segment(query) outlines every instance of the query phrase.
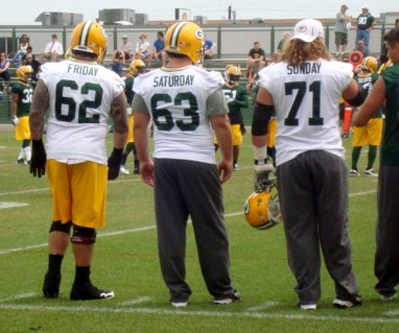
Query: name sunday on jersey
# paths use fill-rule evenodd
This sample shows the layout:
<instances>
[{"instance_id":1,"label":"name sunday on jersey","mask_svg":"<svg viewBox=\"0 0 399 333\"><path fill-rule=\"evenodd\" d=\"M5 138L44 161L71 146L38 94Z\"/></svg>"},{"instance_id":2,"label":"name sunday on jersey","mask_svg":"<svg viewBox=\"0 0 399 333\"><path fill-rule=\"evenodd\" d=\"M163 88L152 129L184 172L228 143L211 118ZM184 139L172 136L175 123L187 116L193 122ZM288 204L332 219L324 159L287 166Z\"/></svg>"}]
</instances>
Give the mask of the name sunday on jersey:
<instances>
[{"instance_id":1,"label":"name sunday on jersey","mask_svg":"<svg viewBox=\"0 0 399 333\"><path fill-rule=\"evenodd\" d=\"M306 62L306 63L299 65L296 66L292 65L287 65L287 73L288 75L295 74L319 74L320 72L321 63L314 63Z\"/></svg>"},{"instance_id":2,"label":"name sunday on jersey","mask_svg":"<svg viewBox=\"0 0 399 333\"><path fill-rule=\"evenodd\" d=\"M188 86L192 86L194 79L194 75L174 75L170 76L158 76L154 77L153 82L153 87L175 87Z\"/></svg>"}]
</instances>

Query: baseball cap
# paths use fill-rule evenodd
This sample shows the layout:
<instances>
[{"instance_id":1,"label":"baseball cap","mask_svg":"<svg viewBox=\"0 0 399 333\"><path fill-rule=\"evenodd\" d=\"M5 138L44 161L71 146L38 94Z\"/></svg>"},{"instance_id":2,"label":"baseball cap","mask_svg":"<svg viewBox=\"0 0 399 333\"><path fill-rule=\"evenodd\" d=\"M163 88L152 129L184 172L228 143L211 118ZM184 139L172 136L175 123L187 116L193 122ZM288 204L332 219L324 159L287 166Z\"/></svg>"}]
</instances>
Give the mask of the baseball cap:
<instances>
[{"instance_id":1,"label":"baseball cap","mask_svg":"<svg viewBox=\"0 0 399 333\"><path fill-rule=\"evenodd\" d=\"M324 30L322 25L319 21L311 19L306 19L299 22L295 25L294 31L294 35L291 39L300 39L305 42L309 43L313 41L318 37L323 37L324 39Z\"/></svg>"},{"instance_id":2,"label":"baseball cap","mask_svg":"<svg viewBox=\"0 0 399 333\"><path fill-rule=\"evenodd\" d=\"M128 38L128 37L125 33L122 37L123 39Z\"/></svg>"},{"instance_id":3,"label":"baseball cap","mask_svg":"<svg viewBox=\"0 0 399 333\"><path fill-rule=\"evenodd\" d=\"M362 9L369 9L369 6L366 4L365 3L362 7Z\"/></svg>"},{"instance_id":4,"label":"baseball cap","mask_svg":"<svg viewBox=\"0 0 399 333\"><path fill-rule=\"evenodd\" d=\"M342 5L341 7L346 7L344 8L348 9L350 8L346 5Z\"/></svg>"}]
</instances>

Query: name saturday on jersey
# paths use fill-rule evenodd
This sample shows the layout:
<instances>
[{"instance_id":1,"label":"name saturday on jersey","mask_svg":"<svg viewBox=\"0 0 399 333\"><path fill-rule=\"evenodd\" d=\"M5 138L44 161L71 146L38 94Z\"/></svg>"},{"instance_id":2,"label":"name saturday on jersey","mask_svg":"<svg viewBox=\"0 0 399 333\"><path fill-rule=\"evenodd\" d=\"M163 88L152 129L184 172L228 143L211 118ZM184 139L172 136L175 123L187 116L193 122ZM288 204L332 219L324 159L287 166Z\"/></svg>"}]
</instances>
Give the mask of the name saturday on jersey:
<instances>
[{"instance_id":1,"label":"name saturday on jersey","mask_svg":"<svg viewBox=\"0 0 399 333\"><path fill-rule=\"evenodd\" d=\"M90 66L78 64L69 64L68 67L68 73L70 73L84 75L96 76L98 71L98 68L93 67L95 66Z\"/></svg>"},{"instance_id":2,"label":"name saturday on jersey","mask_svg":"<svg viewBox=\"0 0 399 333\"><path fill-rule=\"evenodd\" d=\"M193 85L194 75L173 75L171 76L159 76L154 77L153 83L153 87L174 87L189 86Z\"/></svg>"},{"instance_id":3,"label":"name saturday on jersey","mask_svg":"<svg viewBox=\"0 0 399 333\"><path fill-rule=\"evenodd\" d=\"M320 72L321 63L303 63L305 64L295 66L291 65L287 65L287 73L288 75L295 74L319 74Z\"/></svg>"}]
</instances>

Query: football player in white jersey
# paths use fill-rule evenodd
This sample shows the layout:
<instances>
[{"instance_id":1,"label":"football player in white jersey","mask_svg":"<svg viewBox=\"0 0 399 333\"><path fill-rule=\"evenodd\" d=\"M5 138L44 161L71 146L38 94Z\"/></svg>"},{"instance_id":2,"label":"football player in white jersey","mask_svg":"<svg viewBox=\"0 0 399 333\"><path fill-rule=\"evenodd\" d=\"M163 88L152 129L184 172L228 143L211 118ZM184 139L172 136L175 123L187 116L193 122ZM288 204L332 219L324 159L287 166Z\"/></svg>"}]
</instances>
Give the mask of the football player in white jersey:
<instances>
[{"instance_id":1,"label":"football player in white jersey","mask_svg":"<svg viewBox=\"0 0 399 333\"><path fill-rule=\"evenodd\" d=\"M278 186L288 250L288 261L297 281L296 291L299 296L299 309L316 309L321 294L320 285L320 246L328 269L335 284L336 297L333 302L334 306L346 308L362 304L352 269L350 240L348 234L348 172L344 162L344 149L340 138L338 104L341 95L353 105L360 105L366 97L352 77L352 65L330 60L330 55L324 43L324 31L320 22L313 20L303 20L296 24L293 38L285 44L282 62L268 67L259 73L259 90L252 129L255 158L255 168L256 182L260 184L266 182L267 172L271 168L266 163L266 139L268 120L275 110L278 123L276 139L276 160Z\"/></svg>"},{"instance_id":2,"label":"football player in white jersey","mask_svg":"<svg viewBox=\"0 0 399 333\"><path fill-rule=\"evenodd\" d=\"M144 182L155 188L155 206L160 260L163 277L170 292L170 301L173 306L186 306L192 292L185 280L185 257L186 227L189 215L192 219L203 276L208 289L216 304L228 304L238 299L241 295L232 288L229 271L229 254L228 237L224 222L221 184L230 178L232 171L232 147L230 125L227 114L228 110L220 84L220 78L196 66L203 56L204 33L197 24L182 21L172 25L166 33L166 51L170 60L166 66L138 77L134 86L135 95L132 108L134 113L134 133L137 151L140 162L140 173ZM151 118L154 124L154 140L155 144L154 161L149 157L147 129ZM212 128L214 129L221 150L222 161L216 166Z\"/></svg>"},{"instance_id":3,"label":"football player in white jersey","mask_svg":"<svg viewBox=\"0 0 399 333\"><path fill-rule=\"evenodd\" d=\"M35 90L30 117L30 125L33 141L31 166L30 171L35 176L41 177L46 171L53 196L53 211L54 219L50 228L49 239L49 267L44 279L43 290L44 296L48 298L57 297L60 289L62 260L70 239L72 243L76 267L75 279L69 298L75 300L105 299L114 297L114 292L97 289L90 281L90 269L96 237L96 229L105 226L105 209L107 181L118 177L123 148L127 137L126 100L123 81L116 74L100 65L106 50L107 35L98 22L86 21L77 25L72 33L71 46L71 59L57 63L48 63L42 66L42 74ZM114 121L114 149L107 161L105 141L107 133L107 120L111 114ZM47 109L49 113L46 133L47 137L45 150L42 139L44 118ZM70 227L74 230L70 238Z\"/></svg>"}]
</instances>

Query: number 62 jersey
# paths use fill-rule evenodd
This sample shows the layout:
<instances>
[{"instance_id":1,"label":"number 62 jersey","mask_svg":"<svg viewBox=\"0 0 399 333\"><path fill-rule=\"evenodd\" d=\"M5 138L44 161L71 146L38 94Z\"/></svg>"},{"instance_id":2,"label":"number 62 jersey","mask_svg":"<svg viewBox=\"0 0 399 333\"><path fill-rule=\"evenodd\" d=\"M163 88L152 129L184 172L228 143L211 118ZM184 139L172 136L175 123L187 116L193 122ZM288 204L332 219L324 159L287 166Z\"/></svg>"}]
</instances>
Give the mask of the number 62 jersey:
<instances>
[{"instance_id":1,"label":"number 62 jersey","mask_svg":"<svg viewBox=\"0 0 399 333\"><path fill-rule=\"evenodd\" d=\"M47 139L46 144L47 158L62 161L74 160L95 162L100 164L107 165L107 157L105 141L108 130L107 124L113 100L123 92L124 83L120 77L113 72L96 63L66 60L58 63L47 63L42 66L41 79L47 87L50 98L49 117L46 131Z\"/></svg>"},{"instance_id":2,"label":"number 62 jersey","mask_svg":"<svg viewBox=\"0 0 399 333\"><path fill-rule=\"evenodd\" d=\"M149 112L154 124L154 134L155 150L153 156L157 158L162 158L188 160L211 164L215 164L215 155L213 141L213 133L210 122L210 116L228 114L228 109L221 87L224 82L217 73L204 70L195 66L188 66L178 69L161 68L142 75L135 79L134 92L136 93L134 103L138 98L144 103L140 110L133 111Z\"/></svg>"},{"instance_id":3,"label":"number 62 jersey","mask_svg":"<svg viewBox=\"0 0 399 333\"><path fill-rule=\"evenodd\" d=\"M314 150L325 150L344 159L344 150L340 136L339 119L339 100L343 92L349 85L352 79L352 65L344 63L319 59L315 61L308 61L301 65L296 66L281 62L266 68L260 71L258 85L264 88L272 95L275 108L278 125L276 137L276 164L280 165L294 158L305 151Z\"/></svg>"}]
</instances>

